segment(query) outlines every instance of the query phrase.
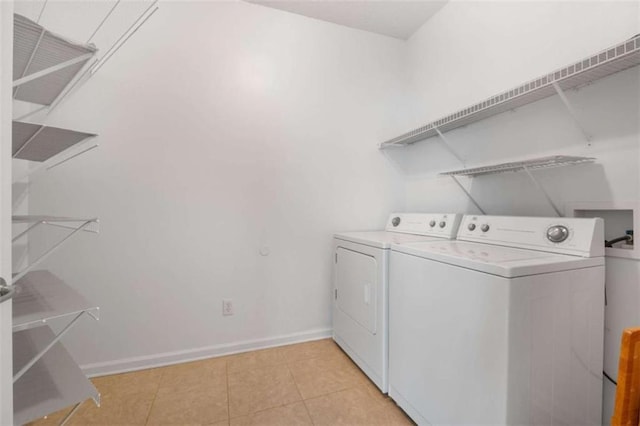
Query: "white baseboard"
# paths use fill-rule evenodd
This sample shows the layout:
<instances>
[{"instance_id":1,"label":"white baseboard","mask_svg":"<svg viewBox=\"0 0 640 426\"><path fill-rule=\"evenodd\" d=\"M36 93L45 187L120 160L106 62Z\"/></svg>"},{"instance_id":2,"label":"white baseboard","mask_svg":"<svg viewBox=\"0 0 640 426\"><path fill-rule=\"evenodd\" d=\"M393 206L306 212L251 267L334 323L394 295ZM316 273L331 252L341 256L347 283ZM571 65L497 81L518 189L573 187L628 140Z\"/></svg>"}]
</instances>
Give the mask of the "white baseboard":
<instances>
[{"instance_id":1,"label":"white baseboard","mask_svg":"<svg viewBox=\"0 0 640 426\"><path fill-rule=\"evenodd\" d=\"M214 357L250 351L327 338L332 336L332 329L326 328L266 338L230 343L178 351L135 357L127 358L104 362L87 364L80 366L83 372L90 377L121 373L164 366Z\"/></svg>"}]
</instances>

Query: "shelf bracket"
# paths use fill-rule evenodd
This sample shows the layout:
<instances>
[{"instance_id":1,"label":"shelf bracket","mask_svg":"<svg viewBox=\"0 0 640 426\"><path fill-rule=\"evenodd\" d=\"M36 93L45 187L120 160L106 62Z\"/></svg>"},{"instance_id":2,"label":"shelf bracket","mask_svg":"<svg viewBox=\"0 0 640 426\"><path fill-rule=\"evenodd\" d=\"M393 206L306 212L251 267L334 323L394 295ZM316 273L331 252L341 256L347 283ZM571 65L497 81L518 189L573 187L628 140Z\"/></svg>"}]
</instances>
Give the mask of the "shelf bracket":
<instances>
[{"instance_id":1,"label":"shelf bracket","mask_svg":"<svg viewBox=\"0 0 640 426\"><path fill-rule=\"evenodd\" d=\"M582 125L575 110L562 89L558 83L554 81L552 85L574 122L577 127L583 135L588 145L592 144L591 143L592 137L585 129Z\"/></svg>"},{"instance_id":2,"label":"shelf bracket","mask_svg":"<svg viewBox=\"0 0 640 426\"><path fill-rule=\"evenodd\" d=\"M14 179L14 183L22 181L32 176L37 174L42 171L48 171L58 166L98 147L99 147L99 143L94 143L78 152L71 155L51 164L44 163L39 166L29 170L25 173Z\"/></svg>"},{"instance_id":3,"label":"shelf bracket","mask_svg":"<svg viewBox=\"0 0 640 426\"><path fill-rule=\"evenodd\" d=\"M451 177L455 183L456 183L469 199L475 206L483 215L486 215L486 213L480 206L476 201L474 198L467 190L459 181L455 176L451 175Z\"/></svg>"},{"instance_id":4,"label":"shelf bracket","mask_svg":"<svg viewBox=\"0 0 640 426\"><path fill-rule=\"evenodd\" d=\"M13 380L14 383L20 379L26 372L60 340L85 312L81 312L62 329L55 337L50 343L37 354L25 365L14 375Z\"/></svg>"},{"instance_id":5,"label":"shelf bracket","mask_svg":"<svg viewBox=\"0 0 640 426\"><path fill-rule=\"evenodd\" d=\"M96 58L90 65L85 64L85 68L84 72L78 74L71 80L67 86L51 103L48 107L46 115L49 115L75 87L88 73L93 66L99 61Z\"/></svg>"},{"instance_id":6,"label":"shelf bracket","mask_svg":"<svg viewBox=\"0 0 640 426\"><path fill-rule=\"evenodd\" d=\"M556 213L558 217L564 217L557 205L552 200L547 192L544 188L533 175L530 170L527 166L523 166L523 169L526 173L532 182L544 196Z\"/></svg>"},{"instance_id":7,"label":"shelf bracket","mask_svg":"<svg viewBox=\"0 0 640 426\"><path fill-rule=\"evenodd\" d=\"M18 239L37 226L42 224L46 224L69 229L73 229L72 231L38 258L15 275L12 279L13 284L47 258L57 249L79 231L89 231L85 229L91 224L97 222L97 219L85 220L79 227L70 227L57 223L53 223L45 221L40 221L30 226L24 231L17 236L13 238L14 243Z\"/></svg>"},{"instance_id":8,"label":"shelf bracket","mask_svg":"<svg viewBox=\"0 0 640 426\"><path fill-rule=\"evenodd\" d=\"M443 145L456 159L462 163L463 167L466 165L465 160L463 160L461 156L453 149L449 141L439 129L439 128L434 125L433 127L434 129L437 133Z\"/></svg>"},{"instance_id":9,"label":"shelf bracket","mask_svg":"<svg viewBox=\"0 0 640 426\"><path fill-rule=\"evenodd\" d=\"M94 53L87 53L77 57L44 69L13 81L12 87L16 87L37 79L45 76L78 63L89 59L94 56Z\"/></svg>"}]
</instances>

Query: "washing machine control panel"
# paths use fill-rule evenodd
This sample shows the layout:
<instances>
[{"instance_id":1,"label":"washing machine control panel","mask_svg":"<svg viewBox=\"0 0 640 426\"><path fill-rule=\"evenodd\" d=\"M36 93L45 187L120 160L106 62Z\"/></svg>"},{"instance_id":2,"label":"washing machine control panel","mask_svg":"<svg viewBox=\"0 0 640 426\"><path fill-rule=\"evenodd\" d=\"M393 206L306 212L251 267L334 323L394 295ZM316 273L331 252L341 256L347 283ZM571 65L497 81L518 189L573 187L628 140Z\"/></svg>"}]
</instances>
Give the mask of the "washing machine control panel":
<instances>
[{"instance_id":1,"label":"washing machine control panel","mask_svg":"<svg viewBox=\"0 0 640 426\"><path fill-rule=\"evenodd\" d=\"M463 219L457 235L457 240L480 242L490 244L537 250L588 257L604 255L603 219L595 218L558 218L495 216L465 215Z\"/></svg>"},{"instance_id":2,"label":"washing machine control panel","mask_svg":"<svg viewBox=\"0 0 640 426\"><path fill-rule=\"evenodd\" d=\"M386 228L386 231L429 236L439 236L445 238L453 239L457 234L462 215L449 213L445 214L441 213L392 213L389 217Z\"/></svg>"}]
</instances>

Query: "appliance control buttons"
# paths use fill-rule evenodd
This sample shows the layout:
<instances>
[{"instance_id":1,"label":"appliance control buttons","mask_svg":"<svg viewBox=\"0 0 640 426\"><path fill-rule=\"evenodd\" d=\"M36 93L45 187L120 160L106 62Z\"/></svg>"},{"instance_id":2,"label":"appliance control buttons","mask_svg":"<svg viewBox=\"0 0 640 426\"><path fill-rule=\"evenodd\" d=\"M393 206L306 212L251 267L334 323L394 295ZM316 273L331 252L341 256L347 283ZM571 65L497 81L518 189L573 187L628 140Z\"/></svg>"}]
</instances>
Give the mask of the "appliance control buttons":
<instances>
[{"instance_id":1,"label":"appliance control buttons","mask_svg":"<svg viewBox=\"0 0 640 426\"><path fill-rule=\"evenodd\" d=\"M491 227L487 224L483 224L482 226L481 224L481 228L482 232L487 232L490 228Z\"/></svg>"},{"instance_id":2,"label":"appliance control buttons","mask_svg":"<svg viewBox=\"0 0 640 426\"><path fill-rule=\"evenodd\" d=\"M476 224L474 223L470 223L468 226L468 230L470 231L474 231L476 228Z\"/></svg>"},{"instance_id":3,"label":"appliance control buttons","mask_svg":"<svg viewBox=\"0 0 640 426\"><path fill-rule=\"evenodd\" d=\"M556 225L548 228L547 231L547 236L548 240L554 243L560 243L564 241L568 238L569 234L568 228L562 225Z\"/></svg>"},{"instance_id":4,"label":"appliance control buttons","mask_svg":"<svg viewBox=\"0 0 640 426\"><path fill-rule=\"evenodd\" d=\"M436 221L435 220L431 220L429 223L430 228L431 227L434 227L436 225Z\"/></svg>"},{"instance_id":5,"label":"appliance control buttons","mask_svg":"<svg viewBox=\"0 0 640 426\"><path fill-rule=\"evenodd\" d=\"M446 222L445 221L441 221L439 224L440 228L444 228L446 226Z\"/></svg>"},{"instance_id":6,"label":"appliance control buttons","mask_svg":"<svg viewBox=\"0 0 640 426\"><path fill-rule=\"evenodd\" d=\"M395 228L396 227L400 224L401 220L401 218L399 217L394 217L392 220L392 224Z\"/></svg>"}]
</instances>

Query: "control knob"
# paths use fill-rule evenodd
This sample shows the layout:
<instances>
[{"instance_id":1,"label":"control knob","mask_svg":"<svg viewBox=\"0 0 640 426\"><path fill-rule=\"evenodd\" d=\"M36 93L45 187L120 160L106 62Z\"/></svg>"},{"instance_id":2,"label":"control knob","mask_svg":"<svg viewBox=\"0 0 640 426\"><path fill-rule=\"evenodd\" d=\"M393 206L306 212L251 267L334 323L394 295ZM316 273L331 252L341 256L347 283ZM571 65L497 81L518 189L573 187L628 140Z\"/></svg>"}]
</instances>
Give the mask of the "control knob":
<instances>
[{"instance_id":1,"label":"control knob","mask_svg":"<svg viewBox=\"0 0 640 426\"><path fill-rule=\"evenodd\" d=\"M429 223L430 228L431 227L434 227L436 225L436 221L435 220L431 220Z\"/></svg>"},{"instance_id":2,"label":"control knob","mask_svg":"<svg viewBox=\"0 0 640 426\"><path fill-rule=\"evenodd\" d=\"M481 228L482 232L487 232L490 228L491 227L487 224L483 224L482 226L481 224Z\"/></svg>"},{"instance_id":3,"label":"control knob","mask_svg":"<svg viewBox=\"0 0 640 426\"><path fill-rule=\"evenodd\" d=\"M446 226L446 222L445 221L441 221L439 224L440 228L444 228Z\"/></svg>"},{"instance_id":4,"label":"control knob","mask_svg":"<svg viewBox=\"0 0 640 426\"><path fill-rule=\"evenodd\" d=\"M401 218L399 217L394 217L392 220L392 224L395 228L396 227L400 224L401 220Z\"/></svg>"},{"instance_id":5,"label":"control knob","mask_svg":"<svg viewBox=\"0 0 640 426\"><path fill-rule=\"evenodd\" d=\"M470 223L468 226L468 230L470 231L474 231L476 228L476 224L474 223Z\"/></svg>"},{"instance_id":6,"label":"control knob","mask_svg":"<svg viewBox=\"0 0 640 426\"><path fill-rule=\"evenodd\" d=\"M564 241L568 238L569 234L568 228L562 225L556 225L548 228L547 231L547 236L548 240L554 243L560 243Z\"/></svg>"}]
</instances>

